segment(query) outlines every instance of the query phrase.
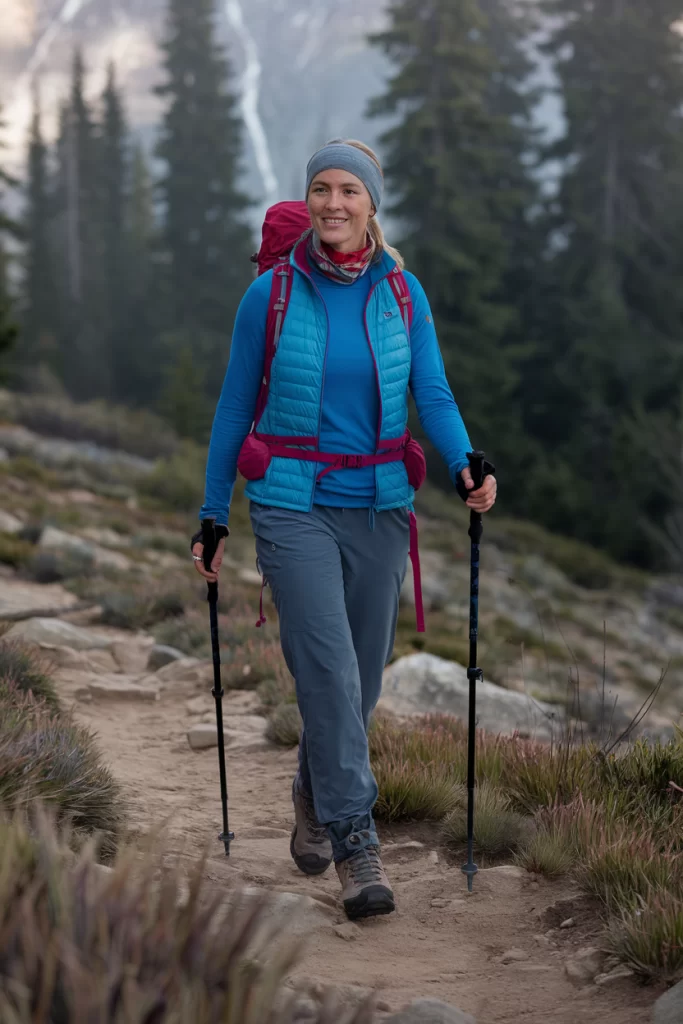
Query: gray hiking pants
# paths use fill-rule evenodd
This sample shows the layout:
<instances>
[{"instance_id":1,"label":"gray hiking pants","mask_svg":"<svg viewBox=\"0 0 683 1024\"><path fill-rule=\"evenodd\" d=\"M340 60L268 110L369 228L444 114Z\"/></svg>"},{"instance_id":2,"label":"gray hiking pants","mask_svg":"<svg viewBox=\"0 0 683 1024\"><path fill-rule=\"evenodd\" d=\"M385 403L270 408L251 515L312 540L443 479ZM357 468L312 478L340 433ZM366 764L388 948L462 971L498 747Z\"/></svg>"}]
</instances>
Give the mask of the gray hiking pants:
<instances>
[{"instance_id":1,"label":"gray hiking pants","mask_svg":"<svg viewBox=\"0 0 683 1024\"><path fill-rule=\"evenodd\" d=\"M345 509L315 505L310 514L251 504L251 517L260 567L270 586L279 617L282 651L295 682L298 704L304 725L299 751L301 783L312 796L318 821L327 826L336 862L378 841L371 813L379 792L368 759L367 723L380 697L383 671L393 649L401 586L405 575L409 548L409 509L403 508L374 514L374 521L369 509Z\"/></svg>"}]
</instances>

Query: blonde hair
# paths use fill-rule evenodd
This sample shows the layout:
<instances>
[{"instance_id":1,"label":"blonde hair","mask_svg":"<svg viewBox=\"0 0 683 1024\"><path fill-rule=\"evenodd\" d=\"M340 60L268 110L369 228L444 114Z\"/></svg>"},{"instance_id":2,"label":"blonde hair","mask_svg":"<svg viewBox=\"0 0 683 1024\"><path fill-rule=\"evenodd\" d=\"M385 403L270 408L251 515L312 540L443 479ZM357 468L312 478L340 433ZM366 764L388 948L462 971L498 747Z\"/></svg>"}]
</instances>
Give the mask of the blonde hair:
<instances>
[{"instance_id":1,"label":"blonde hair","mask_svg":"<svg viewBox=\"0 0 683 1024\"><path fill-rule=\"evenodd\" d=\"M368 222L368 230L377 252L386 251L402 271L405 267L405 260L397 249L387 243L383 230L376 214ZM356 148L372 159L379 169L383 177L383 170L377 154L367 145L361 141L350 139L343 139L344 143Z\"/></svg>"}]
</instances>

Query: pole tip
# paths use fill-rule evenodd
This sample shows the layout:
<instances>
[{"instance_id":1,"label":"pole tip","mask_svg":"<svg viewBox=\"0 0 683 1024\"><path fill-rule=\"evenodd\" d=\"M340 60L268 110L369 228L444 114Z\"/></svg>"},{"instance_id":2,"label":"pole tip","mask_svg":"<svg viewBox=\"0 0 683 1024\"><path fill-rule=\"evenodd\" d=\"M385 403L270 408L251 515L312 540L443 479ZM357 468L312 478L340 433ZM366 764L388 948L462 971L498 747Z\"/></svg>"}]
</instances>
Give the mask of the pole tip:
<instances>
[{"instance_id":1,"label":"pole tip","mask_svg":"<svg viewBox=\"0 0 683 1024\"><path fill-rule=\"evenodd\" d=\"M469 893L473 891L473 878L478 872L478 866L471 861L461 867L462 872L467 876L467 885Z\"/></svg>"}]
</instances>

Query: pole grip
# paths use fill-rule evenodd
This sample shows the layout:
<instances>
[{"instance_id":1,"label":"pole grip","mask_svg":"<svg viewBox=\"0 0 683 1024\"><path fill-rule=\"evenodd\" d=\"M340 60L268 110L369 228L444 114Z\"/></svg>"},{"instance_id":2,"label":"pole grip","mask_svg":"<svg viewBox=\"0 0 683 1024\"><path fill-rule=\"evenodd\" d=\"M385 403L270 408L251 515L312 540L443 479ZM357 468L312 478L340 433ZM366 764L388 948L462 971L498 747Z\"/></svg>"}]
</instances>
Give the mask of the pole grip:
<instances>
[{"instance_id":1,"label":"pole grip","mask_svg":"<svg viewBox=\"0 0 683 1024\"><path fill-rule=\"evenodd\" d=\"M479 489L482 485L485 477L485 453L480 450L476 450L467 454L475 490Z\"/></svg>"},{"instance_id":2,"label":"pole grip","mask_svg":"<svg viewBox=\"0 0 683 1024\"><path fill-rule=\"evenodd\" d=\"M202 540L203 548L203 556L204 566L207 572L211 572L211 566L218 544L216 533L215 519L203 519L201 523Z\"/></svg>"}]
</instances>

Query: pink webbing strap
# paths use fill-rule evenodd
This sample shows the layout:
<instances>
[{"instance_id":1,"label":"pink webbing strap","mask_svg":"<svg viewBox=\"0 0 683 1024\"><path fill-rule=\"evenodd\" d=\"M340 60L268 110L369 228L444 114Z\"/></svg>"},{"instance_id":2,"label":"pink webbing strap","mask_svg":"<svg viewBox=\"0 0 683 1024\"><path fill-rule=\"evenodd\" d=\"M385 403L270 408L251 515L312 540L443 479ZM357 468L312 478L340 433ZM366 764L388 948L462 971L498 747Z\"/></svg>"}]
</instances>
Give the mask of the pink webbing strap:
<instances>
[{"instance_id":1,"label":"pink webbing strap","mask_svg":"<svg viewBox=\"0 0 683 1024\"><path fill-rule=\"evenodd\" d=\"M256 628L259 628L267 622L267 620L264 614L263 602L264 594L264 590L267 581L265 576L262 572L262 578L260 594L259 612L260 611L259 619L256 623Z\"/></svg>"},{"instance_id":2,"label":"pink webbing strap","mask_svg":"<svg viewBox=\"0 0 683 1024\"><path fill-rule=\"evenodd\" d=\"M413 311L412 299L410 291L404 275L400 268L396 267L389 276L390 284L398 302L402 317L403 318L409 338L412 329Z\"/></svg>"},{"instance_id":3,"label":"pink webbing strap","mask_svg":"<svg viewBox=\"0 0 683 1024\"><path fill-rule=\"evenodd\" d=\"M272 283L269 301L266 328L266 338L264 368L264 374L257 401L254 423L256 428L264 412L268 398L273 360L275 356L288 306L293 284L291 266L288 260L283 260L274 266L272 273Z\"/></svg>"},{"instance_id":4,"label":"pink webbing strap","mask_svg":"<svg viewBox=\"0 0 683 1024\"><path fill-rule=\"evenodd\" d=\"M417 633L425 633L425 623L420 562L419 555L418 532L417 518L414 512L410 512L409 516L410 522L410 544L409 553L413 569L414 583L414 589L417 625Z\"/></svg>"}]
</instances>

